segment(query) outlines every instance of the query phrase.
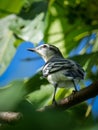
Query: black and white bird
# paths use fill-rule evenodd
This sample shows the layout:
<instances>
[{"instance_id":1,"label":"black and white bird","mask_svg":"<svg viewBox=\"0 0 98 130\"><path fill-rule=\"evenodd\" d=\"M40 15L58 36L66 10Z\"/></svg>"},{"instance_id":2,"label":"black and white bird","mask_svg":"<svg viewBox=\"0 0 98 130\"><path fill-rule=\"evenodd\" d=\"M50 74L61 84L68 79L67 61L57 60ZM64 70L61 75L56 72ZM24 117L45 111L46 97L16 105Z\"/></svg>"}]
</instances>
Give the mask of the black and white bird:
<instances>
[{"instance_id":1,"label":"black and white bird","mask_svg":"<svg viewBox=\"0 0 98 130\"><path fill-rule=\"evenodd\" d=\"M45 61L45 65L43 66L42 71L43 76L47 78L50 83L54 86L54 93L52 103L56 103L55 97L56 91L58 87L66 87L71 86L73 85L75 89L76 92L77 90L77 89L76 85L79 81L84 79L84 77L85 73L83 69L79 64L72 60L68 59L64 59L63 55L62 54L59 49L55 46L47 44L43 44L43 45L38 46L34 48L30 48L27 50L32 51L38 53L44 60Z\"/></svg>"}]
</instances>

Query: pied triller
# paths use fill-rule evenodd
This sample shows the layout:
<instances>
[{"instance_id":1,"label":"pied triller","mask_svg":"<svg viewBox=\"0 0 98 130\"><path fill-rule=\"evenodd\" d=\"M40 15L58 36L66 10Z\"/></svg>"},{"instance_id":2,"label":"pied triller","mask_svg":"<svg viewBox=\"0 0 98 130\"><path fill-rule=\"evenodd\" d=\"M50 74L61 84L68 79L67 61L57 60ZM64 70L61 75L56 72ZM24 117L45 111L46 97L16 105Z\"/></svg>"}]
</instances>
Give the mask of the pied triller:
<instances>
[{"instance_id":1,"label":"pied triller","mask_svg":"<svg viewBox=\"0 0 98 130\"><path fill-rule=\"evenodd\" d=\"M43 44L43 45L38 46L34 48L30 48L27 50L32 51L38 53L44 60L45 61L45 65L43 66L42 71L43 77L46 77L49 82L53 85L55 89L54 88L54 93L52 103L56 103L55 98L56 91L57 87L66 87L71 86L73 85L75 89L75 91L77 91L76 84L77 83L81 80L85 79L84 78L85 73L83 69L79 64L72 60L68 59L64 59L63 55L62 54L59 49L55 46L47 44Z\"/></svg>"}]
</instances>

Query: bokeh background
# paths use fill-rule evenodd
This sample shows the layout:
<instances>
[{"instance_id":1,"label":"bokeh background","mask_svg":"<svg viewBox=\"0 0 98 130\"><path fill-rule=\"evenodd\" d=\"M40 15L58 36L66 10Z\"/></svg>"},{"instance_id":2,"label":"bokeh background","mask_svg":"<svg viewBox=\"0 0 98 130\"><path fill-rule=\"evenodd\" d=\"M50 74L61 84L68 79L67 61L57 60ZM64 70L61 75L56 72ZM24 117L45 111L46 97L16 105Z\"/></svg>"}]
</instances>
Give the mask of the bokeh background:
<instances>
[{"instance_id":1,"label":"bokeh background","mask_svg":"<svg viewBox=\"0 0 98 130\"><path fill-rule=\"evenodd\" d=\"M98 126L97 122L98 120L98 97L96 97L69 109L63 112L54 111L50 111L38 112L36 110L45 106L51 104L51 102L53 91L53 86L49 84L47 80L41 78L41 69L44 64L44 61L37 54L27 51L27 48L31 48L45 43L54 45L58 47L62 52L65 58L69 58L74 60L81 64L86 72L85 80L78 85L79 88L83 88L98 80L98 4L97 0L34 0L5 0L1 0L0 3L0 111L17 111L22 112L24 116L22 121L12 127L12 126L1 127L1 129L31 129L54 129L85 130L96 130ZM69 89L58 89L56 96L56 99L59 100L63 98L72 92L73 88Z\"/></svg>"}]
</instances>

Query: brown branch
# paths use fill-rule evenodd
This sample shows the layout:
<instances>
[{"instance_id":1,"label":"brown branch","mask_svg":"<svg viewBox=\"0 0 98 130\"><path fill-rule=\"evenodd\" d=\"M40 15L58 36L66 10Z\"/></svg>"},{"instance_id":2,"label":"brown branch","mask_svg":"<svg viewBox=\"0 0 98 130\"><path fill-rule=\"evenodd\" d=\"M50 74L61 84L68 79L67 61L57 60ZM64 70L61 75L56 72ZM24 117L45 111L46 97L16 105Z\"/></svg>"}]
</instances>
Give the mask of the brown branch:
<instances>
[{"instance_id":1,"label":"brown branch","mask_svg":"<svg viewBox=\"0 0 98 130\"><path fill-rule=\"evenodd\" d=\"M73 93L67 97L66 97L58 102L57 105L51 105L44 108L44 110L50 110L54 108L54 109L58 109L65 110L78 104L84 101L94 97L98 95L98 81L97 81L93 83L87 87L84 88L77 92Z\"/></svg>"},{"instance_id":2,"label":"brown branch","mask_svg":"<svg viewBox=\"0 0 98 130\"><path fill-rule=\"evenodd\" d=\"M22 114L19 112L0 112L0 123L5 124L9 124L12 123L10 124L15 123L18 121L22 118Z\"/></svg>"},{"instance_id":3,"label":"brown branch","mask_svg":"<svg viewBox=\"0 0 98 130\"><path fill-rule=\"evenodd\" d=\"M58 102L57 101L57 105L52 105L48 106L41 110L41 108L39 111L47 110L51 110L55 109L60 110L65 110L78 104L86 100L94 97L98 95L98 81L97 81L93 83L87 87L84 88L77 92L73 93L67 97L63 99ZM18 112L0 112L0 123L6 124L6 123L10 124L11 122L11 125L14 121L14 123L18 121L22 118L22 114Z\"/></svg>"}]
</instances>

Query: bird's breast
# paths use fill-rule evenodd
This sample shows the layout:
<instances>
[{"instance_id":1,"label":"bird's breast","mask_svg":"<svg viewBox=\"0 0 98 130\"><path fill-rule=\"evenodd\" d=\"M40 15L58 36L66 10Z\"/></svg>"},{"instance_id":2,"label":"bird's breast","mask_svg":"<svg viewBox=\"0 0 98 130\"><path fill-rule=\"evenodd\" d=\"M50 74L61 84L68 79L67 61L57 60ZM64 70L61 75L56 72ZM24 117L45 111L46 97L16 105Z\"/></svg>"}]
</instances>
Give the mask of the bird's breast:
<instances>
[{"instance_id":1,"label":"bird's breast","mask_svg":"<svg viewBox=\"0 0 98 130\"><path fill-rule=\"evenodd\" d=\"M58 72L48 75L47 78L50 83L53 84L57 83L58 85L58 87L64 87L69 85L67 84L72 84L72 80L71 82L72 78L71 77L67 77L62 73L64 72L59 71L61 72Z\"/></svg>"}]
</instances>

